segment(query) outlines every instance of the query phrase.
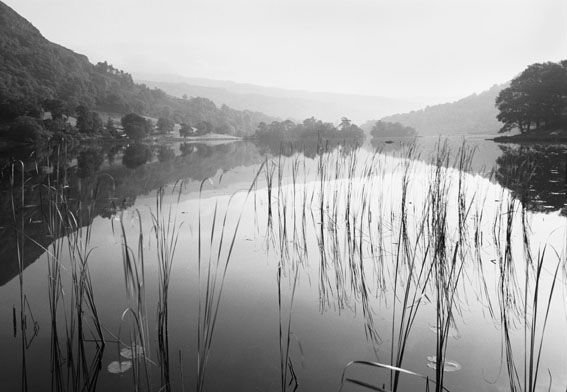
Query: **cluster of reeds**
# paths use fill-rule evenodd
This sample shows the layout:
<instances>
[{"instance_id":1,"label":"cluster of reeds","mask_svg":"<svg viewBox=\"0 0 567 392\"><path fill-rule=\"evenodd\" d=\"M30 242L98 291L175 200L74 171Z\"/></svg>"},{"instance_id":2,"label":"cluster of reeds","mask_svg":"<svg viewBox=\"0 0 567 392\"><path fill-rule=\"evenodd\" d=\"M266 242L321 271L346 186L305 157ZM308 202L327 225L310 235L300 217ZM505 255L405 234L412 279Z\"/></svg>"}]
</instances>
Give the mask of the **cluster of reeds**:
<instances>
[{"instance_id":1,"label":"cluster of reeds","mask_svg":"<svg viewBox=\"0 0 567 392\"><path fill-rule=\"evenodd\" d=\"M172 205L170 204L166 215L163 210L163 204L164 190L162 187L158 192L156 198L156 211L152 214L153 226L157 247L159 294L157 309L158 317L158 335L159 355L161 374L161 384L164 391L171 391L168 322L168 298L171 270L179 236L179 230L182 225L177 223L177 215L172 210ZM180 183L173 187L174 191L178 185L178 194L177 203L179 201L184 183Z\"/></svg>"},{"instance_id":2,"label":"cluster of reeds","mask_svg":"<svg viewBox=\"0 0 567 392\"><path fill-rule=\"evenodd\" d=\"M10 200L12 215L12 226L16 243L18 267L19 299L19 320L17 319L15 307L13 310L13 322L14 336L16 338L18 327L21 335L21 357L22 362L21 385L22 391L28 391L28 386L26 353L32 340L37 334L37 324L34 322L34 333L30 338L28 335L26 306L30 309L24 289L24 258L26 237L25 234L25 220L24 211L26 206L25 201L25 187L24 166L23 162L19 161L11 163L10 184ZM19 169L20 178L18 179L18 169Z\"/></svg>"},{"instance_id":3,"label":"cluster of reeds","mask_svg":"<svg viewBox=\"0 0 567 392\"><path fill-rule=\"evenodd\" d=\"M148 355L150 355L150 334L148 322L146 296L146 285L143 224L140 212L136 209L135 214L138 224L138 235L136 247L132 248L130 245L124 221L126 217L125 212L121 211L119 216L121 240L122 258L126 292L131 305L123 311L122 320L128 322L128 342L122 342L120 331L117 336L118 350L116 357L120 359L120 348L129 349L132 361L133 375L133 382L137 390L145 380L147 390L151 385L151 379L148 367Z\"/></svg>"},{"instance_id":4,"label":"cluster of reeds","mask_svg":"<svg viewBox=\"0 0 567 392\"><path fill-rule=\"evenodd\" d=\"M560 268L564 261L554 248L552 252L557 260L553 273L544 265L550 263L546 245L539 249L537 257L533 257L531 241L531 232L526 205L528 205L529 181L536 171L536 162L526 160L518 166L511 166L507 177L512 181L524 180L522 187L515 187L518 191L518 201L510 195L503 195L500 207L507 220L498 219L495 223L495 242L497 250L499 271L498 298L504 355L503 360L505 362L511 391L533 392L539 389L538 380L545 332ZM513 332L519 328L523 331L522 346L520 350L514 348ZM517 246L514 233L520 225L522 247ZM551 390L552 378L550 373L549 387ZM505 233L499 237L499 232Z\"/></svg>"},{"instance_id":5,"label":"cluster of reeds","mask_svg":"<svg viewBox=\"0 0 567 392\"><path fill-rule=\"evenodd\" d=\"M88 265L88 260L92 250L90 246L90 228L98 186L88 196L89 203L83 203L81 199L70 200L65 167L59 164L59 160L65 153L65 147L59 146L53 153L55 161L37 162L34 166L36 176L44 163L52 170L44 182L31 187L27 186L24 163L13 163L10 184L13 222L19 269L18 273L20 285L20 326L22 342L22 390L28 389L26 358L26 353L39 329L39 324L34 320L24 287L24 268L25 250L27 245L38 246L45 251L47 260L49 312L50 316L51 388L55 391L85 390L90 392L96 388L105 341L94 294L94 289ZM43 225L44 231L50 239L47 248L26 233L26 223ZM64 280L70 276L70 289L64 290ZM25 199L33 199L38 204L31 204ZM63 271L70 271L64 277ZM16 171L21 176L17 180Z\"/></svg>"},{"instance_id":6,"label":"cluster of reeds","mask_svg":"<svg viewBox=\"0 0 567 392\"><path fill-rule=\"evenodd\" d=\"M224 284L230 263L243 213L242 207L231 232L228 226L228 217L232 201L238 193L232 194L229 198L223 214L219 208L219 199L216 200L208 240L208 258L204 253L206 244L204 236L205 231L201 215L201 198L204 185L210 179L205 179L201 182L199 194L198 229L198 252L197 256L199 289L197 344L197 377L196 388L199 392L205 389L205 376L218 315ZM245 204L265 166L261 165L249 188L246 193L243 204ZM220 224L220 235L216 226Z\"/></svg>"}]
</instances>

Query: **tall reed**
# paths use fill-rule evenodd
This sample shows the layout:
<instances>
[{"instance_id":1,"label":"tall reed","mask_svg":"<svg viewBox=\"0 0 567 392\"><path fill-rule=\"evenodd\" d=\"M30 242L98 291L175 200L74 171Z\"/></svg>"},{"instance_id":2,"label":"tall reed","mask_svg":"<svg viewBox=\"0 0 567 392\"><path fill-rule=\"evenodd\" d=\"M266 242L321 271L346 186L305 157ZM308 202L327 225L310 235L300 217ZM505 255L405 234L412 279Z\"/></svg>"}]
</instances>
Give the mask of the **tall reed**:
<instances>
[{"instance_id":1,"label":"tall reed","mask_svg":"<svg viewBox=\"0 0 567 392\"><path fill-rule=\"evenodd\" d=\"M265 165L262 164L256 174L246 194L232 233L228 233L227 223L232 201L237 193L232 194L229 199L221 222L217 222L218 208L218 199L215 203L209 238L208 260L205 261L203 253L203 230L201 211L201 201L203 188L208 179L201 181L199 195L198 228L198 256L197 260L198 268L199 290L198 324L197 339L197 375L196 390L204 391L206 370L214 335L224 284L233 252L245 205ZM221 225L219 234L217 234L216 227L217 223ZM228 245L225 240L225 235L229 236Z\"/></svg>"},{"instance_id":2,"label":"tall reed","mask_svg":"<svg viewBox=\"0 0 567 392\"><path fill-rule=\"evenodd\" d=\"M157 308L158 316L158 340L162 390L167 391L171 391L168 326L168 298L171 270L179 235L179 231L182 224L177 224L177 215L172 210L172 206L170 203L167 213L164 215L163 207L164 189L160 188L157 193L156 198L156 206L155 213L152 213L153 229L157 245L158 275L159 283L159 295ZM183 187L182 182L174 186L173 192L178 185L177 203L179 201Z\"/></svg>"}]
</instances>

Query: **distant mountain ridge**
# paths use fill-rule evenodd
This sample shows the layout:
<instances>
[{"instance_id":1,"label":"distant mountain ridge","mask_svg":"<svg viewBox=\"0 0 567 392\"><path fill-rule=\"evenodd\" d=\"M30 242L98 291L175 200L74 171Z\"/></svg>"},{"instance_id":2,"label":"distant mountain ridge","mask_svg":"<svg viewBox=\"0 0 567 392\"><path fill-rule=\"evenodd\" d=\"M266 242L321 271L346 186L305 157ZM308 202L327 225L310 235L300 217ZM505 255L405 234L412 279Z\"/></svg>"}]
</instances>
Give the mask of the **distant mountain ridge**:
<instances>
[{"instance_id":1,"label":"distant mountain ridge","mask_svg":"<svg viewBox=\"0 0 567 392\"><path fill-rule=\"evenodd\" d=\"M205 98L181 99L168 95L162 90L150 88L141 84L134 83L131 75L106 63L91 64L87 57L49 41L41 35L40 31L11 8L0 1L0 121L10 121L18 116L25 115L38 117L38 113L46 109L46 100L57 100L68 113L73 113L78 105L83 105L96 110L121 114L132 112L153 117L163 117L171 119L178 123L184 122L192 125L207 122L214 131L236 135L251 135L259 122L272 122L275 118L260 113L247 110L238 111L226 106L218 107L211 101Z\"/></svg>"},{"instance_id":2,"label":"distant mountain ridge","mask_svg":"<svg viewBox=\"0 0 567 392\"><path fill-rule=\"evenodd\" d=\"M501 90L509 84L500 84L492 87L486 91L468 96L455 102L429 106L423 109L406 113L392 115L381 118L382 121L402 124L414 128L420 136L432 136L441 135L448 136L482 134L497 134L502 125L496 118L498 111L495 105L496 98ZM363 129L370 129L377 120L372 120L362 125Z\"/></svg>"},{"instance_id":3,"label":"distant mountain ridge","mask_svg":"<svg viewBox=\"0 0 567 392\"><path fill-rule=\"evenodd\" d=\"M313 116L327 122L337 122L344 116L358 123L362 122L377 115L384 116L395 113L416 109L423 106L424 99L402 99L365 95L314 92L299 90L291 90L273 87L267 87L249 84L200 78L193 78L174 75L168 75L134 74L136 80L149 86L159 88L174 96L181 97L186 94L188 96L201 96L212 100L218 105L225 104L239 110L247 109L257 111L284 119L302 120Z\"/></svg>"}]
</instances>

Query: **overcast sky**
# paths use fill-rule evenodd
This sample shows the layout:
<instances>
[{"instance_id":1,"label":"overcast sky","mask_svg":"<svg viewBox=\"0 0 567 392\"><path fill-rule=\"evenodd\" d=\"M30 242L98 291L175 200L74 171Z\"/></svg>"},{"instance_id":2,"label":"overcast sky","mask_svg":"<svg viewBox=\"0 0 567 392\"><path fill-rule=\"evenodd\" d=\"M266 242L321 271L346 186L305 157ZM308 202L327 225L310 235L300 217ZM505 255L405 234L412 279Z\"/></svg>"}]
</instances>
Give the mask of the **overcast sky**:
<instances>
[{"instance_id":1,"label":"overcast sky","mask_svg":"<svg viewBox=\"0 0 567 392\"><path fill-rule=\"evenodd\" d=\"M404 97L426 96L461 97L509 80L531 63L567 59L567 0L157 0L3 0L40 30L46 38L88 56L92 63L104 60L131 73L167 73L306 90Z\"/></svg>"}]
</instances>

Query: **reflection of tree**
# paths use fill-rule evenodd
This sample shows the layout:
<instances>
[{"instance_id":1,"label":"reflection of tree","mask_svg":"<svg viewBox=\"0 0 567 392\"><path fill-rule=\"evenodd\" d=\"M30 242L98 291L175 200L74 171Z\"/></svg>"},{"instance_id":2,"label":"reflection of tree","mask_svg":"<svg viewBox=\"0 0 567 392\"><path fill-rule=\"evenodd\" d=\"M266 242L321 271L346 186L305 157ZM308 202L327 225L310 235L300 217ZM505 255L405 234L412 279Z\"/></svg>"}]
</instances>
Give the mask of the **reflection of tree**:
<instances>
[{"instance_id":1,"label":"reflection of tree","mask_svg":"<svg viewBox=\"0 0 567 392\"><path fill-rule=\"evenodd\" d=\"M567 214L566 203L566 173L565 166L567 155L567 149L562 146L544 146L532 145L516 147L500 146L504 154L497 159L498 169L495 177L501 185L511 190L514 197L520 200L527 209L539 212L548 212L560 210L563 215Z\"/></svg>"},{"instance_id":2,"label":"reflection of tree","mask_svg":"<svg viewBox=\"0 0 567 392\"><path fill-rule=\"evenodd\" d=\"M78 169L78 173L77 173L80 178L85 178L94 174L100 167L103 162L103 156L102 149L98 147L88 147L80 152L77 161Z\"/></svg>"},{"instance_id":3,"label":"reflection of tree","mask_svg":"<svg viewBox=\"0 0 567 392\"><path fill-rule=\"evenodd\" d=\"M162 145L158 147L157 157L158 155L158 161L162 163L168 162L174 159L175 157L175 153L171 147L164 145Z\"/></svg>"},{"instance_id":4,"label":"reflection of tree","mask_svg":"<svg viewBox=\"0 0 567 392\"><path fill-rule=\"evenodd\" d=\"M136 143L127 147L124 153L122 161L123 165L130 169L134 169L146 163L151 159L152 155L151 148L148 146L140 143Z\"/></svg>"},{"instance_id":5,"label":"reflection of tree","mask_svg":"<svg viewBox=\"0 0 567 392\"><path fill-rule=\"evenodd\" d=\"M213 151L213 150L212 146L207 145L203 144L197 144L196 147L198 156L202 158L210 157L212 155Z\"/></svg>"},{"instance_id":6,"label":"reflection of tree","mask_svg":"<svg viewBox=\"0 0 567 392\"><path fill-rule=\"evenodd\" d=\"M118 145L114 145L110 147L106 153L107 155L107 159L109 164L113 164L117 153L121 150L122 147Z\"/></svg>"},{"instance_id":7,"label":"reflection of tree","mask_svg":"<svg viewBox=\"0 0 567 392\"><path fill-rule=\"evenodd\" d=\"M184 143L180 145L180 152L182 156L187 156L196 151L195 144L193 143Z\"/></svg>"},{"instance_id":8,"label":"reflection of tree","mask_svg":"<svg viewBox=\"0 0 567 392\"><path fill-rule=\"evenodd\" d=\"M315 141L307 142L294 142L275 140L262 140L257 143L260 154L265 154L280 155L288 157L301 152L306 158L314 158L324 153L330 152L340 147L344 151L349 151L359 146L356 142L350 141L342 142L344 141L332 140L319 142Z\"/></svg>"},{"instance_id":9,"label":"reflection of tree","mask_svg":"<svg viewBox=\"0 0 567 392\"><path fill-rule=\"evenodd\" d=\"M403 147L409 145L412 139L405 138L399 139L401 138L394 138L391 140L386 140L378 138L371 138L371 144L374 149L385 153L397 151L402 150Z\"/></svg>"},{"instance_id":10,"label":"reflection of tree","mask_svg":"<svg viewBox=\"0 0 567 392\"><path fill-rule=\"evenodd\" d=\"M138 144L130 145L124 152L123 165L104 166L97 164L99 156L118 154L120 146L99 146L81 150L79 147L60 148L56 147L35 152L21 152L22 158L26 158L25 203L30 206L17 214L25 213L26 250L24 254L24 266L31 264L47 249L53 239L49 234L42 218L45 209L45 198L39 193L47 189L42 184L61 184L76 210L80 206L93 206L76 213L81 226L88 225L96 216L109 217L116 213L116 208L123 208L132 204L138 196L180 180L194 180L198 182L205 178L214 176L220 171L228 171L235 167L256 165L262 160L255 146L250 143L233 143L216 146L189 143L180 147L181 151L195 151L184 156L173 156L166 164L158 161L150 162L151 147ZM0 158L3 169L0 175L0 194L6 195L0 198L0 222L5 222L0 229L0 235L5 240L0 243L0 286L18 274L18 263L16 242L13 236L14 231L9 223L13 221L10 200L10 156L4 159ZM128 168L145 162L144 170L128 170ZM43 170L49 167L53 169L56 164L58 170ZM76 159L79 164L75 168L72 163ZM13 186L19 190L17 181ZM90 174L81 179L86 172ZM228 186L226 179L222 184ZM116 207L110 200L114 200ZM20 179L17 173L16 180Z\"/></svg>"}]
</instances>

